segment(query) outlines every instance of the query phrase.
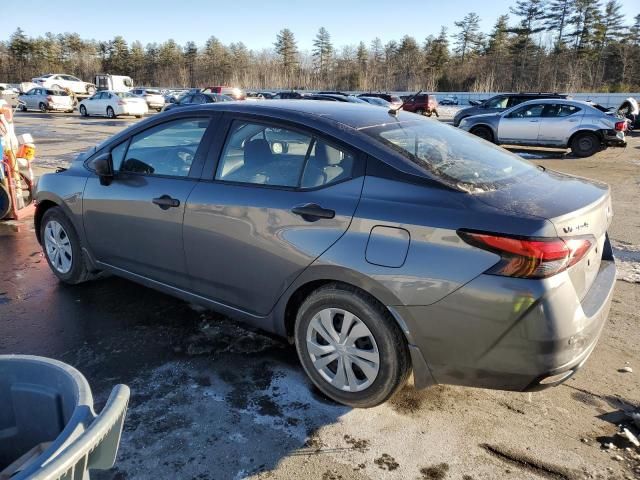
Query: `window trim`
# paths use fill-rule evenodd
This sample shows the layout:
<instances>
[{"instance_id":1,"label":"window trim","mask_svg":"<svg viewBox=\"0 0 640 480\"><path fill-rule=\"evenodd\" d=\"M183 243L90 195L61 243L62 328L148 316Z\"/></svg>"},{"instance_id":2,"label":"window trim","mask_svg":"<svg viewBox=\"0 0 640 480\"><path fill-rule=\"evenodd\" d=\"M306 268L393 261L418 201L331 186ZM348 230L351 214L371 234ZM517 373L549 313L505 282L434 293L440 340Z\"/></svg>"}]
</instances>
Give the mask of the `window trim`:
<instances>
[{"instance_id":1,"label":"window trim","mask_svg":"<svg viewBox=\"0 0 640 480\"><path fill-rule=\"evenodd\" d=\"M327 139L328 135L317 130L282 119L233 113L224 113L221 127L215 140L217 144L209 152L209 157L205 162L202 174L201 180L205 182L248 187L288 191L309 192L331 187L364 175L366 170L366 156L362 151L332 138ZM298 186L294 187L251 183L220 179L216 178L217 171L222 159L227 142L229 140L234 122L254 123L268 127L282 128L312 137L311 147L319 140L343 152L351 155L355 161L350 175L338 181L313 187L304 188L300 186L301 179L298 180ZM303 171L306 166L307 157Z\"/></svg>"},{"instance_id":2,"label":"window trim","mask_svg":"<svg viewBox=\"0 0 640 480\"><path fill-rule=\"evenodd\" d=\"M203 135L195 155L188 175L184 176L149 174L134 172L114 172L116 181L120 176L129 175L159 178L183 180L192 180L196 181L200 180L208 157L212 149L213 142L216 131L216 126L221 122L221 118L218 113L205 112L202 111L198 112L180 112L174 116L157 121L150 125L136 125L129 133L126 137L116 139L119 135L114 136L114 140L96 151L83 162L83 166L94 175L96 171L89 167L89 164L95 156L107 151L110 152L116 147L126 142L127 146L123 159L126 158L132 138L139 134L164 124L180 120L190 120L207 119L209 123Z\"/></svg>"}]
</instances>

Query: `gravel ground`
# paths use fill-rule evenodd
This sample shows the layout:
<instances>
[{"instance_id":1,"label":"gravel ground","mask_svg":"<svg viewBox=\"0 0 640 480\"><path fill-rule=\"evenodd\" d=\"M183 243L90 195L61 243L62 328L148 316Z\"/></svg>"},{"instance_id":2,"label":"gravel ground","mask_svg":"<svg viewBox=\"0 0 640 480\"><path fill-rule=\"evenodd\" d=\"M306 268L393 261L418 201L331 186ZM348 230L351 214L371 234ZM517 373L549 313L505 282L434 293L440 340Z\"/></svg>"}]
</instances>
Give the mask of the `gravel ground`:
<instances>
[{"instance_id":1,"label":"gravel ground","mask_svg":"<svg viewBox=\"0 0 640 480\"><path fill-rule=\"evenodd\" d=\"M610 233L621 270L610 317L599 344L585 367L562 387L527 395L439 385L419 392L408 386L387 404L368 410L354 410L334 404L314 389L305 378L291 346L212 313L193 308L180 301L118 278L110 278L70 288L56 282L42 257L29 221L0 224L0 251L7 253L0 281L0 353L44 354L73 364L89 377L99 408L116 382L128 383L133 393L116 468L91 477L105 480L175 478L216 479L467 479L607 479L640 478L640 451L619 434L621 424L640 435L628 414L640 410L640 328L640 217L637 212L640 177L640 135L631 138L627 149L609 149L589 159L575 159L561 151L518 149L518 153L546 167L609 182L612 188L615 214ZM33 133L37 146L36 172L40 174L69 161L75 154L131 124L132 120L81 119L78 115L23 113L16 115L19 131Z\"/></svg>"}]
</instances>

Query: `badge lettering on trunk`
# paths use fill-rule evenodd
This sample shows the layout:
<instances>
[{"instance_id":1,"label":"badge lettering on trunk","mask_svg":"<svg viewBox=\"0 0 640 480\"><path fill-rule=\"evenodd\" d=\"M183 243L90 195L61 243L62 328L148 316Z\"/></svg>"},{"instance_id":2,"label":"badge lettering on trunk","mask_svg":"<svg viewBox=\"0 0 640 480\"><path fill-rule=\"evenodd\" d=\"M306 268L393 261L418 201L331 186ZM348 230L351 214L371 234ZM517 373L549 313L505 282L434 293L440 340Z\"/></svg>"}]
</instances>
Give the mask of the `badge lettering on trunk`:
<instances>
[{"instance_id":1,"label":"badge lettering on trunk","mask_svg":"<svg viewBox=\"0 0 640 480\"><path fill-rule=\"evenodd\" d=\"M577 232L586 228L588 228L589 224L585 221L584 223L577 225L573 227L569 226L563 228L564 233L571 233L575 231Z\"/></svg>"}]
</instances>

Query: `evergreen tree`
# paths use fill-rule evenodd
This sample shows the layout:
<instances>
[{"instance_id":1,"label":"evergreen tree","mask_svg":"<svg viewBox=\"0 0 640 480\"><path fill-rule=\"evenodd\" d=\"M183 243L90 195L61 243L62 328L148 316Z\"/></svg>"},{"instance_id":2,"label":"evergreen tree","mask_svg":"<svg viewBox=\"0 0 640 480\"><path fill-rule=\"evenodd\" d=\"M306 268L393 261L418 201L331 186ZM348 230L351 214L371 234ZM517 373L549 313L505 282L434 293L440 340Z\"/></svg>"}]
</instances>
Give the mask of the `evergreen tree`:
<instances>
[{"instance_id":1,"label":"evergreen tree","mask_svg":"<svg viewBox=\"0 0 640 480\"><path fill-rule=\"evenodd\" d=\"M508 25L509 17L508 15L500 15L497 20L492 31L489 35L489 39L487 49L487 54L491 55L502 54L507 51L509 39L509 29Z\"/></svg>"},{"instance_id":2,"label":"evergreen tree","mask_svg":"<svg viewBox=\"0 0 640 480\"><path fill-rule=\"evenodd\" d=\"M551 32L555 32L555 50L559 51L563 49L565 45L565 38L567 34L567 28L569 21L571 12L574 7L574 0L551 0L547 7L546 13L544 16L544 24L547 30Z\"/></svg>"},{"instance_id":3,"label":"evergreen tree","mask_svg":"<svg viewBox=\"0 0 640 480\"><path fill-rule=\"evenodd\" d=\"M313 42L314 49L313 50L313 57L318 70L323 77L325 76L329 69L333 52L333 47L329 32L322 26L318 31L318 32Z\"/></svg>"},{"instance_id":4,"label":"evergreen tree","mask_svg":"<svg viewBox=\"0 0 640 480\"><path fill-rule=\"evenodd\" d=\"M460 30L454 37L456 46L455 51L461 58L461 62L465 62L465 57L469 55L477 52L482 44L482 37L479 24L480 18L476 13L470 12L460 21L453 22Z\"/></svg>"},{"instance_id":5,"label":"evergreen tree","mask_svg":"<svg viewBox=\"0 0 640 480\"><path fill-rule=\"evenodd\" d=\"M286 28L277 33L277 39L275 43L275 47L276 53L280 56L282 65L286 75L289 79L298 63L298 51L297 46L293 32L290 29Z\"/></svg>"}]
</instances>

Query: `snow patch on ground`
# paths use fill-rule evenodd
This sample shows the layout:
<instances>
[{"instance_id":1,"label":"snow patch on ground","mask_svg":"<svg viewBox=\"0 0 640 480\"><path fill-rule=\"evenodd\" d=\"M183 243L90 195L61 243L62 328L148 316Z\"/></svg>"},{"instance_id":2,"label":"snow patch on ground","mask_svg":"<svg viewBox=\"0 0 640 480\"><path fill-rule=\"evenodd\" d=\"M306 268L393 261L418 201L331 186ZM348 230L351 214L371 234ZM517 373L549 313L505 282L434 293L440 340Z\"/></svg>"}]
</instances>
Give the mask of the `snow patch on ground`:
<instances>
[{"instance_id":1,"label":"snow patch on ground","mask_svg":"<svg viewBox=\"0 0 640 480\"><path fill-rule=\"evenodd\" d=\"M612 245L617 264L618 279L631 283L640 283L640 245L632 245L616 241L612 241Z\"/></svg>"}]
</instances>

